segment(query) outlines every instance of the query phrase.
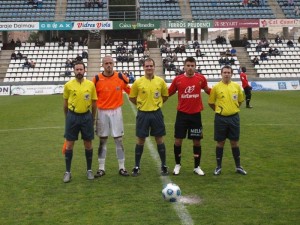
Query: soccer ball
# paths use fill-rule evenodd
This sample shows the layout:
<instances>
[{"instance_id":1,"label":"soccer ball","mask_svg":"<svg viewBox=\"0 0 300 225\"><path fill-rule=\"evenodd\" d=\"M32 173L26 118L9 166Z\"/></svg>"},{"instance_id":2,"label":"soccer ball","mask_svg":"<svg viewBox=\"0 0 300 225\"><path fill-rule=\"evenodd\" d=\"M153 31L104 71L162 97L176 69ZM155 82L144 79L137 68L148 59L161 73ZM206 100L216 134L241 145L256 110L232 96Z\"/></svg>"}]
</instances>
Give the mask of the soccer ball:
<instances>
[{"instance_id":1,"label":"soccer ball","mask_svg":"<svg viewBox=\"0 0 300 225\"><path fill-rule=\"evenodd\" d=\"M162 195L164 199L165 200L171 202L177 202L181 195L181 190L179 186L174 183L169 183L165 185L162 190Z\"/></svg>"}]
</instances>

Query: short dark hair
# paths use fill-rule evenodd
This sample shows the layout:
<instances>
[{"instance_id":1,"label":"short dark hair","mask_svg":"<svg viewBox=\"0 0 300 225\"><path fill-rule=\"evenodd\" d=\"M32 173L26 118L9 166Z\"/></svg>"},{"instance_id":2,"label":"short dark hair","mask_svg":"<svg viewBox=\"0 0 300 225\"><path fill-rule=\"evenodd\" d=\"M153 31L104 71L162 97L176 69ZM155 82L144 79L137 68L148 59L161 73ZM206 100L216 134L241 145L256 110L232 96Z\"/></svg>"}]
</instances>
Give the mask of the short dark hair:
<instances>
[{"instance_id":1,"label":"short dark hair","mask_svg":"<svg viewBox=\"0 0 300 225\"><path fill-rule=\"evenodd\" d=\"M87 67L85 66L84 62L80 61L76 61L78 62L75 62L73 67L74 69L76 65L83 65L84 69Z\"/></svg>"},{"instance_id":2,"label":"short dark hair","mask_svg":"<svg viewBox=\"0 0 300 225\"><path fill-rule=\"evenodd\" d=\"M223 68L222 66L221 73L223 72L223 69L230 69L232 74L233 74L233 70L231 66L227 65L226 64Z\"/></svg>"},{"instance_id":3,"label":"short dark hair","mask_svg":"<svg viewBox=\"0 0 300 225\"><path fill-rule=\"evenodd\" d=\"M242 67L241 70L242 72L246 72L246 67Z\"/></svg>"},{"instance_id":4,"label":"short dark hair","mask_svg":"<svg viewBox=\"0 0 300 225\"><path fill-rule=\"evenodd\" d=\"M192 62L196 64L196 61L194 57L187 57L184 62L185 65L186 63L187 62Z\"/></svg>"}]
</instances>

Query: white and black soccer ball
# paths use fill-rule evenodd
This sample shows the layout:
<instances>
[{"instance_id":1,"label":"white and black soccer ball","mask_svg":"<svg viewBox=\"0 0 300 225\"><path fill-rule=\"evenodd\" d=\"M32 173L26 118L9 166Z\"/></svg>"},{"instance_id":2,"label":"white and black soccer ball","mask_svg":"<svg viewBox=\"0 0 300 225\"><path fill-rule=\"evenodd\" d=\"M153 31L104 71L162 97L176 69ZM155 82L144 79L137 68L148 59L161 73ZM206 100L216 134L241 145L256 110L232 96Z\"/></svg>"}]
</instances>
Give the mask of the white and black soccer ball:
<instances>
[{"instance_id":1,"label":"white and black soccer ball","mask_svg":"<svg viewBox=\"0 0 300 225\"><path fill-rule=\"evenodd\" d=\"M165 185L162 190L162 195L164 199L165 200L169 202L174 202L178 201L181 195L181 190L179 186L177 184L173 183L169 183Z\"/></svg>"}]
</instances>

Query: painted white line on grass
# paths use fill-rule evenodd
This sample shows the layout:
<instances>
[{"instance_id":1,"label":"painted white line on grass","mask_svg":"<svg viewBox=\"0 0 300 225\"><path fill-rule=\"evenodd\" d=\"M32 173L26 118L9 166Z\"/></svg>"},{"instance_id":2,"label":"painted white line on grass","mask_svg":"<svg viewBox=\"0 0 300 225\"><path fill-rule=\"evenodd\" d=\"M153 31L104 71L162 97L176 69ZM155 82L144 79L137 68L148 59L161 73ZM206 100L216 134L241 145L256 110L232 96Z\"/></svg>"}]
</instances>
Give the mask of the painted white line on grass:
<instances>
[{"instance_id":1,"label":"painted white line on grass","mask_svg":"<svg viewBox=\"0 0 300 225\"><path fill-rule=\"evenodd\" d=\"M171 203L177 214L181 221L181 224L186 225L194 225L194 223L189 213L183 203L179 202L175 202L177 203ZM156 163L157 161L157 166L159 169L159 173L160 171L160 167L161 167L160 163L160 159L155 147L154 147L153 143L150 138L146 138L146 142L145 142L150 151L150 154ZM162 183L164 184L172 182L169 176L161 176ZM135 116L137 113L137 111L134 105L130 102L130 104L131 108ZM127 99L129 102L128 96Z\"/></svg>"},{"instance_id":2,"label":"painted white line on grass","mask_svg":"<svg viewBox=\"0 0 300 225\"><path fill-rule=\"evenodd\" d=\"M33 130L37 130L52 129L62 129L65 127L37 127L33 128L20 128L4 129L0 129L0 132L15 131L22 131Z\"/></svg>"},{"instance_id":3,"label":"painted white line on grass","mask_svg":"<svg viewBox=\"0 0 300 225\"><path fill-rule=\"evenodd\" d=\"M56 127L38 127L20 128L4 129L0 129L0 132L17 131L37 130L52 129L64 129L64 126L58 126ZM300 127L300 124L271 124L273 123L267 124L258 124L255 123L251 124L243 124L243 126L293 126ZM135 123L124 123L124 126L135 126ZM204 126L211 125L213 125L213 123L203 123ZM172 125L175 123L165 123L165 125Z\"/></svg>"}]
</instances>

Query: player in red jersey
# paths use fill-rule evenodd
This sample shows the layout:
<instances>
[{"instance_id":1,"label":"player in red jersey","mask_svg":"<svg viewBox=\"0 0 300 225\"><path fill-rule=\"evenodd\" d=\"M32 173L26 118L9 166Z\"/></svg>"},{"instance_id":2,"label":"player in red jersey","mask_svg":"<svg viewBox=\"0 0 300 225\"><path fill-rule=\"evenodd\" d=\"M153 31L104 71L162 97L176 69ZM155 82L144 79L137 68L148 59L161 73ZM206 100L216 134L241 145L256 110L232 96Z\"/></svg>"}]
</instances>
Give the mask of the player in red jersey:
<instances>
[{"instance_id":1,"label":"player in red jersey","mask_svg":"<svg viewBox=\"0 0 300 225\"><path fill-rule=\"evenodd\" d=\"M177 113L175 125L175 131L174 138L175 136L174 150L175 160L176 164L173 173L174 175L178 175L180 171L181 165L181 151L183 139L186 138L186 134L188 133L188 139L193 140L194 168L194 173L201 176L206 174L201 170L200 166L201 154L201 139L203 138L202 127L201 112L203 109L203 105L201 95L201 91L202 89L209 95L211 89L208 87L206 78L201 74L195 72L196 68L196 60L192 57L187 57L184 63L184 73L175 77L169 89L169 97L177 92L178 92L178 98Z\"/></svg>"},{"instance_id":2,"label":"player in red jersey","mask_svg":"<svg viewBox=\"0 0 300 225\"><path fill-rule=\"evenodd\" d=\"M242 83L242 87L243 87L246 98L246 108L253 108L250 104L252 93L251 95L252 88L249 83L247 77L246 71L246 67L243 67L241 68L240 79Z\"/></svg>"}]
</instances>

